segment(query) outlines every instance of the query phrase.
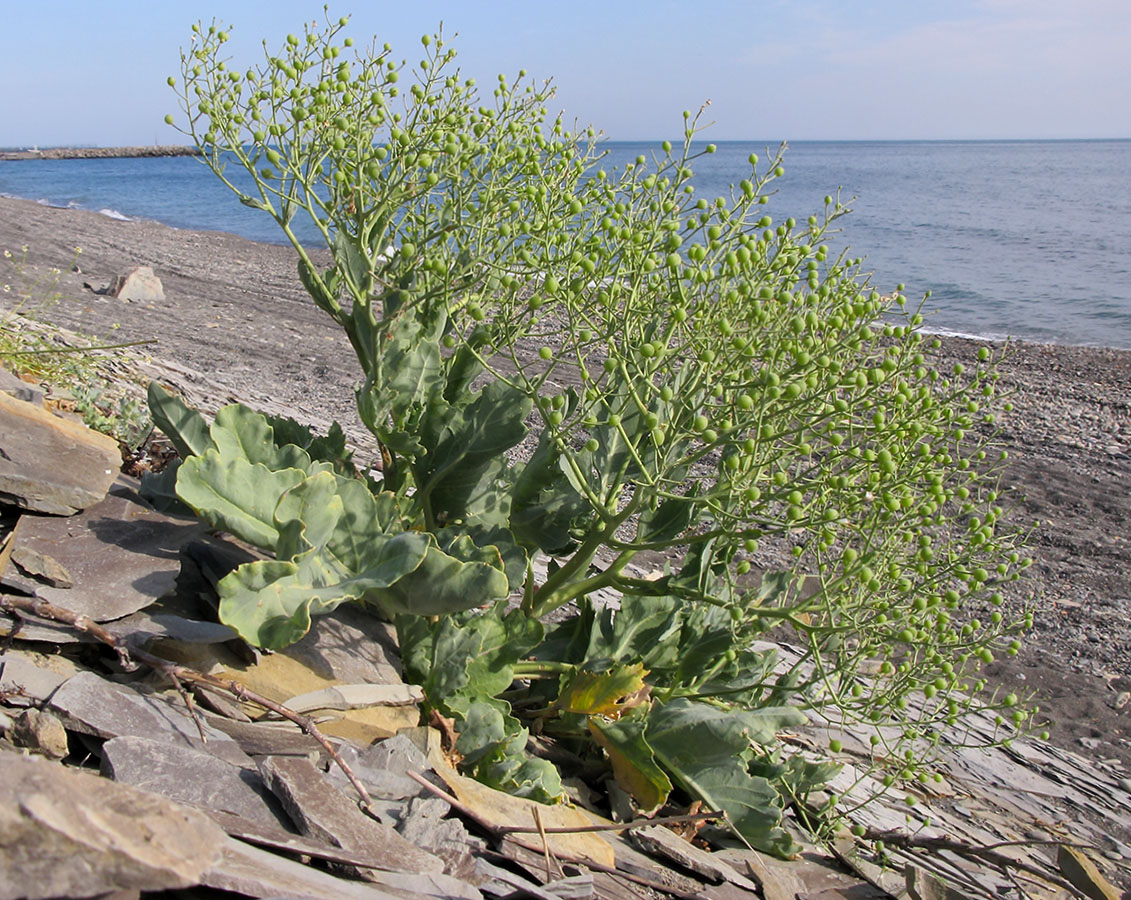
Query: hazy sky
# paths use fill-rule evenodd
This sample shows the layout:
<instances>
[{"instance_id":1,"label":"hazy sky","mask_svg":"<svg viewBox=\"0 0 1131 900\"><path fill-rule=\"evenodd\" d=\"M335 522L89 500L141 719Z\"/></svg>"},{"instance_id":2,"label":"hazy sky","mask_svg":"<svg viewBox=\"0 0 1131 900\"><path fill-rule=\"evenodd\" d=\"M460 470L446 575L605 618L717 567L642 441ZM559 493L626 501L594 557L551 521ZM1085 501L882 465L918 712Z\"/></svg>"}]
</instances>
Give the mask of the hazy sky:
<instances>
[{"instance_id":1,"label":"hazy sky","mask_svg":"<svg viewBox=\"0 0 1131 900\"><path fill-rule=\"evenodd\" d=\"M374 34L391 43L398 58L419 59L419 36L443 21L465 73L484 79L523 68L558 85L558 105L572 118L598 126L612 139L660 139L681 133L681 111L711 100L709 138L766 140L1131 137L1131 0L684 0L566 0L335 2L331 15L352 14L350 32L361 46ZM272 50L304 21L322 17L322 3L297 0L196 0L190 3L155 0L0 0L0 146L179 143L184 140L161 122L176 102L164 79L175 72L193 20L219 18L232 26L231 54L241 67L258 60L264 37Z\"/></svg>"}]
</instances>

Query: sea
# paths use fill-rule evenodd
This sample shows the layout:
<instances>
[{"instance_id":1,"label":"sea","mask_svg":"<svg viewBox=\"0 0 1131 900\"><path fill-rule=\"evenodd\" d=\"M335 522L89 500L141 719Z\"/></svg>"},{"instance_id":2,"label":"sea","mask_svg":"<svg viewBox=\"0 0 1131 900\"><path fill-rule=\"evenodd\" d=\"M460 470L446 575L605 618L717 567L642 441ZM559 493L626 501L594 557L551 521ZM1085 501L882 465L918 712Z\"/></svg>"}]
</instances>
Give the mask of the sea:
<instances>
[{"instance_id":1,"label":"sea","mask_svg":"<svg viewBox=\"0 0 1131 900\"><path fill-rule=\"evenodd\" d=\"M1063 140L1059 141L795 142L785 151L785 176L774 180L766 211L778 222L792 216L800 221L823 210L825 196L837 194L854 212L842 220L833 244L862 259L875 287L885 293L903 282L908 297L917 300L928 292L926 328L935 332L1131 349L1131 140ZM0 194L34 199L51 206L88 208L114 218L155 220L178 228L232 232L257 241L281 243L284 237L270 217L242 205L197 158L169 158L0 161ZM717 151L694 162L696 196L729 196L731 186L750 176L749 154L758 154L762 168L780 145L770 141L717 142ZM662 155L657 142L607 142L602 168L620 168L640 155ZM316 241L313 228L300 239Z\"/></svg>"}]
</instances>

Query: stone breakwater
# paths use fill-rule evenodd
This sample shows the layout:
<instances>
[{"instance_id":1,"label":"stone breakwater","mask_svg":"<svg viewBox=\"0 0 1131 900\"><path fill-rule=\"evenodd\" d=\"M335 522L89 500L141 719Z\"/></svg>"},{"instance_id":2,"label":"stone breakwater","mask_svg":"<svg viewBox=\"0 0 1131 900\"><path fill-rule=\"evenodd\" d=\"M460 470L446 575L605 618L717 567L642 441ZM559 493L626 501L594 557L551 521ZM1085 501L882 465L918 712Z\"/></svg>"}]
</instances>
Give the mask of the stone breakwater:
<instances>
[{"instance_id":1,"label":"stone breakwater","mask_svg":"<svg viewBox=\"0 0 1131 900\"><path fill-rule=\"evenodd\" d=\"M200 155L197 147L179 146L155 146L125 147L60 148L38 149L0 152L0 161L11 161L37 159L53 159L132 158L157 157L190 156Z\"/></svg>"}]
</instances>

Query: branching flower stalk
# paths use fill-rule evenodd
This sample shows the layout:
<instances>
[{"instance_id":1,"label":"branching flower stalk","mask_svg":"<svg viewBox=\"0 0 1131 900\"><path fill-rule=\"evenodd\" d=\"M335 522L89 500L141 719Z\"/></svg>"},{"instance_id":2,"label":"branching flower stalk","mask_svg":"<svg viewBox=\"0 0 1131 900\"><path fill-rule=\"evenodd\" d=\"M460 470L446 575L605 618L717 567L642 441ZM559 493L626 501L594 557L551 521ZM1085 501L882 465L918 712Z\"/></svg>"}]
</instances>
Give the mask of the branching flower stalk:
<instances>
[{"instance_id":1,"label":"branching flower stalk","mask_svg":"<svg viewBox=\"0 0 1131 900\"><path fill-rule=\"evenodd\" d=\"M982 349L968 370L940 371L900 288L882 296L856 260L829 247L846 206L833 196L803 223L767 213L772 183L784 175L784 147L721 197L697 196L692 166L716 147L700 142L700 114L685 113L682 138L617 170L606 170L594 130L573 131L548 112L553 86L502 76L483 94L459 72L442 34L425 35L417 64L394 63L388 45L354 51L344 19L310 27L245 71L222 57L227 31L199 24L177 80L184 129L240 201L272 215L297 252L300 278L313 299L346 333L359 360L358 415L382 445L381 477L356 473L339 439L327 442L293 423L233 408L210 425L160 392L150 394L159 425L179 438L185 461L167 490L209 521L271 550L277 558L238 569L221 584L221 616L256 644L277 647L301 637L313 616L349 599L369 603L396 621L408 673L423 685L432 707L456 721L466 768L485 781L546 800L561 792L551 765L524 753L528 726L596 744L644 810L660 805L675 784L726 813L746 839L782 853L792 846L778 826L782 806L829 778L836 766L780 756L775 729L811 718L864 729L903 778L929 764L915 754L984 707L999 710L1004 739L1027 719L1015 696L973 700L978 668L997 650L1013 654L1025 620L1005 620L1002 591L1028 565L997 480L1005 456L994 446L995 354ZM321 270L293 227L296 215L312 222L333 262ZM789 630L801 656L783 669L762 638L779 627ZM790 571L757 574L753 562L771 545L793 558ZM630 566L644 552L665 554L665 571L646 579ZM621 592L621 610L595 609L589 598L602 587ZM543 618L570 603L579 615L548 627ZM525 463L515 453L529 434L537 443ZM536 581L536 558L548 560L545 579ZM731 754L709 774L711 753Z\"/></svg>"}]
</instances>

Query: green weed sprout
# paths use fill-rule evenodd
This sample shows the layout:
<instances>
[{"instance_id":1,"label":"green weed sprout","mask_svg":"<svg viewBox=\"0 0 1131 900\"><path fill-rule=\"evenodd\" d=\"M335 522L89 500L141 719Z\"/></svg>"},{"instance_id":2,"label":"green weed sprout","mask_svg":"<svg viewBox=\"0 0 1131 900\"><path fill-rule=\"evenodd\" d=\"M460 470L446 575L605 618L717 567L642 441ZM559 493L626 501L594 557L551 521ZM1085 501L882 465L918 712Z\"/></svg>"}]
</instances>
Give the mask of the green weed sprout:
<instances>
[{"instance_id":1,"label":"green weed sprout","mask_svg":"<svg viewBox=\"0 0 1131 900\"><path fill-rule=\"evenodd\" d=\"M828 249L833 224L848 211L834 196L804 222L770 217L767 188L784 174L782 155L749 159L749 174L724 197L697 196L692 166L715 147L699 142L699 116L685 112L681 139L616 171L603 168L597 135L548 115L553 86L502 76L482 92L458 70L442 34L425 35L416 64L395 63L386 44L355 51L341 20L291 36L259 65L238 69L222 56L226 30L197 25L176 87L185 131L240 201L274 218L297 252L300 278L316 304L344 329L359 360L358 414L382 445L382 475L365 479L298 425L233 408L210 426L163 394L150 392L158 422L184 439L175 493L207 519L274 551L277 559L244 567L221 584L221 616L255 643L274 647L300 638L314 615L350 599L369 603L396 620L408 674L424 686L431 707L455 719L464 766L485 782L544 800L561 795L556 771L525 751L529 727L608 758L618 780L645 810L661 805L675 786L727 812L731 826L753 844L786 854L796 848L779 825L783 808L833 776L835 764L783 753L777 730L814 718L871 735L873 763L908 778L929 763L929 747L986 704L1002 712L1003 737L1026 720L1014 697L972 700L975 673L1026 624L1000 615L1001 590L1027 565L997 482L1003 455L993 448L994 357L983 350L969 367L940 372L901 292L881 296L854 260ZM313 223L334 261L321 270L292 227L297 215ZM786 548L794 567L756 577L751 560L764 547ZM668 561L659 577L641 577L631 563L660 553ZM602 587L620 592L620 610L596 609L589 598ZM763 640L771 630L799 647L784 661ZM544 616L569 604L578 612L553 626ZM525 463L512 452L530 435L535 448ZM536 558L549 559L544 581L535 580Z\"/></svg>"}]
</instances>

